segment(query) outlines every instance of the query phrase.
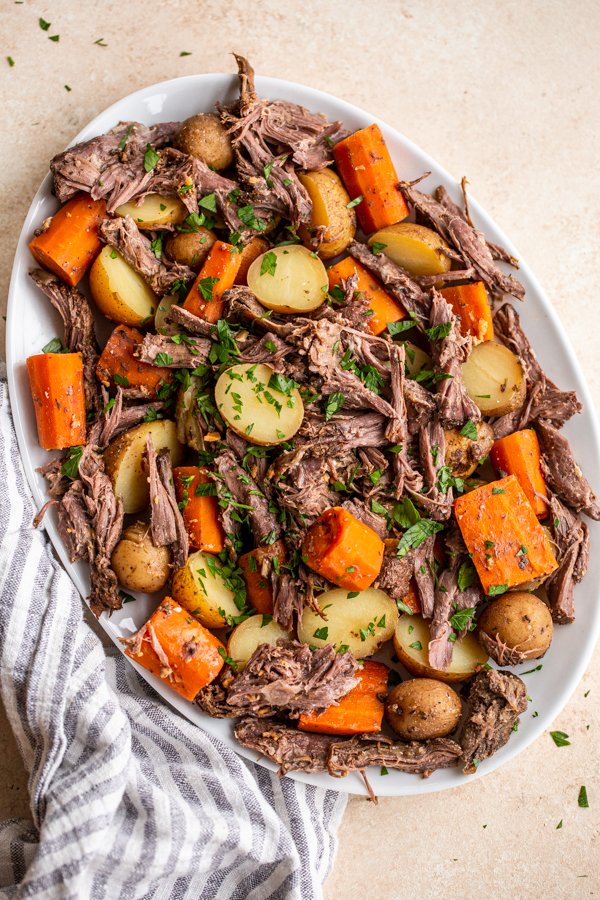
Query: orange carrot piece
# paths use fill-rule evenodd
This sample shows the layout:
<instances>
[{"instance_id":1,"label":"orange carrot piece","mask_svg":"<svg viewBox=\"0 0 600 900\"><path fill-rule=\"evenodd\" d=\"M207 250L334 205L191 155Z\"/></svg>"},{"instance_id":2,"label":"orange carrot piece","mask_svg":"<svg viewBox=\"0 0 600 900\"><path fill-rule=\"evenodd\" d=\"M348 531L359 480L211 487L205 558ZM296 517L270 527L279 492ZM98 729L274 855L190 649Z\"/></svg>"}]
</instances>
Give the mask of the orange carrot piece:
<instances>
[{"instance_id":1,"label":"orange carrot piece","mask_svg":"<svg viewBox=\"0 0 600 900\"><path fill-rule=\"evenodd\" d=\"M165 597L152 616L142 628L142 636L138 653L130 645L125 651L126 655L160 678L186 699L193 700L201 689L212 682L223 668L225 651L223 644L210 632L169 597ZM157 653L156 646L160 648Z\"/></svg>"},{"instance_id":2,"label":"orange carrot piece","mask_svg":"<svg viewBox=\"0 0 600 900\"><path fill-rule=\"evenodd\" d=\"M388 667L378 662L366 660L356 674L359 680L357 685L335 705L329 707L319 714L314 711L301 714L298 721L298 727L300 731L340 735L349 735L365 733L376 733L381 731L384 711L384 703L379 696L387 694Z\"/></svg>"},{"instance_id":3,"label":"orange carrot piece","mask_svg":"<svg viewBox=\"0 0 600 900\"><path fill-rule=\"evenodd\" d=\"M251 239L242 250L240 264L234 283L236 285L247 285L247 274L250 266L256 258L269 250L270 245L266 239L256 236Z\"/></svg>"},{"instance_id":4,"label":"orange carrot piece","mask_svg":"<svg viewBox=\"0 0 600 900\"><path fill-rule=\"evenodd\" d=\"M363 294L369 305L372 315L368 317L367 322L368 327L372 334L377 335L384 331L388 324L406 318L407 313L401 305L385 291L380 282L365 268L349 256L327 269L330 289L341 285L342 279L347 279L356 273L358 277L357 291Z\"/></svg>"},{"instance_id":5,"label":"orange carrot piece","mask_svg":"<svg viewBox=\"0 0 600 900\"><path fill-rule=\"evenodd\" d=\"M86 418L82 356L78 353L45 353L29 357L26 362L36 417L39 445L46 450L63 449L84 444L86 440Z\"/></svg>"},{"instance_id":6,"label":"orange carrot piece","mask_svg":"<svg viewBox=\"0 0 600 900\"><path fill-rule=\"evenodd\" d=\"M52 217L49 227L30 241L29 249L38 263L55 274L71 287L77 285L102 248L102 243L97 233L97 225L106 216L106 204L104 200L92 200L88 194L79 194L66 204Z\"/></svg>"},{"instance_id":7,"label":"orange carrot piece","mask_svg":"<svg viewBox=\"0 0 600 900\"><path fill-rule=\"evenodd\" d=\"M363 524L348 511L341 507L334 507L324 511L309 529L303 543L303 554L309 567L338 586L351 590L364 590L373 583L380 571L385 548L382 540L371 528Z\"/></svg>"},{"instance_id":8,"label":"orange carrot piece","mask_svg":"<svg viewBox=\"0 0 600 900\"><path fill-rule=\"evenodd\" d=\"M514 474L476 489L456 499L454 507L457 522L486 594L493 596L501 593L505 590L549 574L558 567L550 542L520 484Z\"/></svg>"},{"instance_id":9,"label":"orange carrot piece","mask_svg":"<svg viewBox=\"0 0 600 900\"><path fill-rule=\"evenodd\" d=\"M224 304L222 297L223 293L234 285L241 263L242 254L232 245L218 240L211 249L183 305L185 309L213 324L221 318Z\"/></svg>"},{"instance_id":10,"label":"orange carrot piece","mask_svg":"<svg viewBox=\"0 0 600 900\"><path fill-rule=\"evenodd\" d=\"M481 281L473 283L446 287L441 289L441 293L450 304L454 312L460 317L462 334L471 335L482 341L492 341L494 335L492 318L488 295L484 283Z\"/></svg>"},{"instance_id":11,"label":"orange carrot piece","mask_svg":"<svg viewBox=\"0 0 600 900\"><path fill-rule=\"evenodd\" d=\"M177 497L192 549L214 553L220 553L224 547L224 533L219 518L217 497L212 495L204 495L200 493L196 493L199 485L214 484L206 469L193 466L173 468L174 484Z\"/></svg>"},{"instance_id":12,"label":"orange carrot piece","mask_svg":"<svg viewBox=\"0 0 600 900\"><path fill-rule=\"evenodd\" d=\"M133 353L143 340L143 334L136 329L125 325L118 325L113 331L98 361L96 368L96 374L100 382L108 387L112 385L143 387L148 388L150 398L155 398L157 390L163 385L171 382L173 375L172 370L167 367L160 367L142 362Z\"/></svg>"},{"instance_id":13,"label":"orange carrot piece","mask_svg":"<svg viewBox=\"0 0 600 900\"><path fill-rule=\"evenodd\" d=\"M407 594L401 598L401 602L410 610L412 614L421 614L422 610L421 602L415 579L411 577Z\"/></svg>"},{"instance_id":14,"label":"orange carrot piece","mask_svg":"<svg viewBox=\"0 0 600 900\"><path fill-rule=\"evenodd\" d=\"M283 541L279 540L270 545L264 545L240 556L238 562L243 574L246 585L248 603L261 614L273 614L273 595L270 581L263 573L263 563L275 558L280 566L284 565L287 560L285 545Z\"/></svg>"},{"instance_id":15,"label":"orange carrot piece","mask_svg":"<svg viewBox=\"0 0 600 900\"><path fill-rule=\"evenodd\" d=\"M373 124L352 134L334 146L333 155L339 173L352 200L362 196L362 200L355 208L362 229L368 234L388 225L397 223L409 215L409 210L405 200L398 187L398 178L382 134L378 126Z\"/></svg>"},{"instance_id":16,"label":"orange carrot piece","mask_svg":"<svg viewBox=\"0 0 600 900\"><path fill-rule=\"evenodd\" d=\"M491 461L499 476L514 475L517 479L539 519L545 519L549 511L547 490L541 467L541 456L538 438L536 432L532 429L525 429L511 434L495 442L490 453Z\"/></svg>"}]
</instances>

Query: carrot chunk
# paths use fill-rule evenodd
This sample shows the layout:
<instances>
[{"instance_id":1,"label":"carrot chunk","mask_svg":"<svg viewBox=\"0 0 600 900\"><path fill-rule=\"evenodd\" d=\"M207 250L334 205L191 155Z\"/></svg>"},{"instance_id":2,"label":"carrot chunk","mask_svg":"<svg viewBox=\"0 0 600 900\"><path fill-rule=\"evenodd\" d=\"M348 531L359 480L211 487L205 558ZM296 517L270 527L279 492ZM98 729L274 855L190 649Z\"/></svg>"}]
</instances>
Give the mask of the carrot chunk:
<instances>
[{"instance_id":1,"label":"carrot chunk","mask_svg":"<svg viewBox=\"0 0 600 900\"><path fill-rule=\"evenodd\" d=\"M204 485L215 485L205 469L193 466L173 468L174 483L177 497L192 549L214 553L220 553L224 547L224 534L219 518L217 497L202 490Z\"/></svg>"},{"instance_id":2,"label":"carrot chunk","mask_svg":"<svg viewBox=\"0 0 600 900\"><path fill-rule=\"evenodd\" d=\"M86 440L86 417L82 358L80 353L45 353L27 358L27 367L36 417L39 444L44 450L63 449L84 444Z\"/></svg>"},{"instance_id":3,"label":"carrot chunk","mask_svg":"<svg viewBox=\"0 0 600 900\"><path fill-rule=\"evenodd\" d=\"M119 325L113 331L98 361L96 368L96 374L100 382L106 386L117 385L124 387L147 387L150 398L155 398L158 389L163 385L171 382L173 375L172 370L167 367L156 366L142 362L134 354L138 346L143 342L143 334L131 326Z\"/></svg>"},{"instance_id":4,"label":"carrot chunk","mask_svg":"<svg viewBox=\"0 0 600 900\"><path fill-rule=\"evenodd\" d=\"M357 673L359 683L335 705L330 706L319 715L314 711L301 714L297 725L300 731L340 735L348 735L380 732L384 713L384 703L379 697L386 694L389 670L384 664L367 659Z\"/></svg>"},{"instance_id":5,"label":"carrot chunk","mask_svg":"<svg viewBox=\"0 0 600 900\"><path fill-rule=\"evenodd\" d=\"M183 305L190 312L214 324L221 318L224 304L222 297L223 293L234 285L241 264L242 254L232 245L218 240L211 249Z\"/></svg>"},{"instance_id":6,"label":"carrot chunk","mask_svg":"<svg viewBox=\"0 0 600 900\"><path fill-rule=\"evenodd\" d=\"M282 566L287 562L285 545L283 541L279 540L270 545L265 545L240 556L239 565L242 570L247 592L247 600L259 613L268 614L273 614L273 593L269 579L263 574L264 562L270 565L269 560L277 559L275 565Z\"/></svg>"},{"instance_id":7,"label":"carrot chunk","mask_svg":"<svg viewBox=\"0 0 600 900\"><path fill-rule=\"evenodd\" d=\"M456 499L454 507L457 522L486 594L492 596L500 594L508 589L549 574L558 567L550 542L520 484L514 474L476 489Z\"/></svg>"},{"instance_id":8,"label":"carrot chunk","mask_svg":"<svg viewBox=\"0 0 600 900\"><path fill-rule=\"evenodd\" d=\"M106 216L106 204L104 200L92 200L88 194L78 194L61 208L52 218L49 227L31 240L29 248L38 263L55 274L71 287L77 285L103 247L97 232L98 223Z\"/></svg>"},{"instance_id":9,"label":"carrot chunk","mask_svg":"<svg viewBox=\"0 0 600 900\"><path fill-rule=\"evenodd\" d=\"M484 283L480 281L475 283L444 287L440 292L450 304L454 312L460 317L462 333L474 336L482 341L493 341L493 324L488 295Z\"/></svg>"},{"instance_id":10,"label":"carrot chunk","mask_svg":"<svg viewBox=\"0 0 600 900\"><path fill-rule=\"evenodd\" d=\"M341 507L334 507L325 511L313 524L309 529L303 543L303 554L309 567L333 583L349 590L363 590L369 587L380 572L385 547L383 542L376 532L356 519L350 512Z\"/></svg>"},{"instance_id":11,"label":"carrot chunk","mask_svg":"<svg viewBox=\"0 0 600 900\"><path fill-rule=\"evenodd\" d=\"M367 325L372 334L377 335L384 331L388 324L406 318L407 313L399 303L386 292L380 282L364 267L349 256L327 269L330 289L341 285L342 281L356 274L358 278L357 291L364 295L372 314L367 318Z\"/></svg>"},{"instance_id":12,"label":"carrot chunk","mask_svg":"<svg viewBox=\"0 0 600 900\"><path fill-rule=\"evenodd\" d=\"M373 124L352 134L334 146L333 155L341 178L352 200L363 197L356 207L356 212L362 229L368 234L388 225L397 223L409 215L409 210L405 200L398 187L398 178L388 150L379 127Z\"/></svg>"},{"instance_id":13,"label":"carrot chunk","mask_svg":"<svg viewBox=\"0 0 600 900\"><path fill-rule=\"evenodd\" d=\"M549 511L547 489L541 467L541 456L538 438L536 432L532 429L525 429L511 434L495 442L490 453L491 461L499 476L514 475L517 479L539 519L545 519Z\"/></svg>"}]
</instances>

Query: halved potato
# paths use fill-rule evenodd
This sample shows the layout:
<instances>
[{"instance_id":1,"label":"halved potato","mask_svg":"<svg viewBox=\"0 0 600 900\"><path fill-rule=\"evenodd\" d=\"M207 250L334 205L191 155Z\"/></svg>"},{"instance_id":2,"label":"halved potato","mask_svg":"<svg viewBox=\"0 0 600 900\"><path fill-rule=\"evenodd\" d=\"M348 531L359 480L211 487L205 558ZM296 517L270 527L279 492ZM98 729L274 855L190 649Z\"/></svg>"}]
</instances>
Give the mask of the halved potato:
<instances>
[{"instance_id":1,"label":"halved potato","mask_svg":"<svg viewBox=\"0 0 600 900\"><path fill-rule=\"evenodd\" d=\"M483 459L487 457L494 443L494 437L492 428L488 423L481 421L475 425L477 434L475 439L463 435L460 428L444 429L445 439L445 464L450 467L452 475L456 477L466 478L474 472Z\"/></svg>"},{"instance_id":2,"label":"halved potato","mask_svg":"<svg viewBox=\"0 0 600 900\"><path fill-rule=\"evenodd\" d=\"M486 341L475 346L466 362L462 366L462 377L467 393L484 415L501 416L519 409L523 405L526 394L526 385L521 364L517 356L509 349L503 345L492 341Z\"/></svg>"},{"instance_id":3,"label":"halved potato","mask_svg":"<svg viewBox=\"0 0 600 900\"><path fill-rule=\"evenodd\" d=\"M279 388L286 385L286 380L275 374L272 368L263 364L241 364L229 368L221 374L215 387L215 401L220 414L232 429L251 443L262 445L277 445L292 438L301 426L304 415L303 401L297 388L291 387L284 392Z\"/></svg>"},{"instance_id":4,"label":"halved potato","mask_svg":"<svg viewBox=\"0 0 600 900\"><path fill-rule=\"evenodd\" d=\"M298 639L304 643L319 647L332 643L338 650L342 648L347 649L357 658L369 657L374 654L383 643L392 637L399 615L396 603L382 590L370 588L360 592L350 592L344 589L334 589L320 594L318 598L319 606L327 617L326 622L310 608L304 609L301 623L298 628Z\"/></svg>"},{"instance_id":5,"label":"halved potato","mask_svg":"<svg viewBox=\"0 0 600 900\"><path fill-rule=\"evenodd\" d=\"M353 208L348 208L351 199L338 175L330 169L299 173L298 178L309 194L312 205L310 226L302 225L299 230L299 234L306 246L312 249L312 229L322 226L326 228L323 239L316 251L321 259L330 259L342 253L353 239L356 231L356 215Z\"/></svg>"},{"instance_id":6,"label":"halved potato","mask_svg":"<svg viewBox=\"0 0 600 900\"><path fill-rule=\"evenodd\" d=\"M432 359L427 353L416 345L410 342L405 342L405 364L406 372L410 378L415 378L418 373L424 369L432 370Z\"/></svg>"},{"instance_id":7,"label":"halved potato","mask_svg":"<svg viewBox=\"0 0 600 900\"><path fill-rule=\"evenodd\" d=\"M128 215L134 220L140 229L151 229L180 224L186 218L188 211L180 199L175 197L168 197L158 194L147 194L139 205L134 201L127 202L116 208L115 214L124 217Z\"/></svg>"},{"instance_id":8,"label":"halved potato","mask_svg":"<svg viewBox=\"0 0 600 900\"><path fill-rule=\"evenodd\" d=\"M140 591L146 593L152 593L164 588L171 574L171 550L165 546L155 547L151 538L149 525L145 522L135 522L124 530L120 540L114 549L111 559L111 564L121 586L127 590Z\"/></svg>"},{"instance_id":9,"label":"halved potato","mask_svg":"<svg viewBox=\"0 0 600 900\"><path fill-rule=\"evenodd\" d=\"M167 316L172 306L181 303L180 299L177 294L171 294L163 296L159 300L154 319L154 328L157 333L164 335L171 335L176 334L179 330L177 325L167 321Z\"/></svg>"},{"instance_id":10,"label":"halved potato","mask_svg":"<svg viewBox=\"0 0 600 900\"><path fill-rule=\"evenodd\" d=\"M174 573L171 592L173 599L201 622L205 627L212 628L227 627L227 616L236 617L241 611L234 602L234 592L228 585L222 573L223 565L217 557L202 551L197 551L189 556L185 565Z\"/></svg>"},{"instance_id":11,"label":"halved potato","mask_svg":"<svg viewBox=\"0 0 600 900\"><path fill-rule=\"evenodd\" d=\"M140 275L131 268L114 248L106 245L96 259L90 269L89 284L93 299L100 310L106 317L118 323L135 326L148 325L154 316L158 303L158 298Z\"/></svg>"},{"instance_id":12,"label":"halved potato","mask_svg":"<svg viewBox=\"0 0 600 900\"><path fill-rule=\"evenodd\" d=\"M275 247L258 257L250 266L247 276L248 285L263 306L279 313L301 313L315 310L325 301L328 290L328 276L322 261L304 246L296 245Z\"/></svg>"},{"instance_id":13,"label":"halved potato","mask_svg":"<svg viewBox=\"0 0 600 900\"><path fill-rule=\"evenodd\" d=\"M429 664L428 646L430 638L428 623L420 615L401 615L396 627L393 641L396 654L401 664L412 674L420 677L435 678L448 683L470 678L477 670L487 662L488 656L471 631L454 643L451 663L447 670L437 670Z\"/></svg>"},{"instance_id":14,"label":"halved potato","mask_svg":"<svg viewBox=\"0 0 600 900\"><path fill-rule=\"evenodd\" d=\"M450 249L447 243L433 230L424 226L409 222L401 222L383 228L371 236L368 241L369 247L374 243L385 245L381 251L398 265L413 275L418 276L436 275L446 272L451 268L452 261L444 251Z\"/></svg>"},{"instance_id":15,"label":"halved potato","mask_svg":"<svg viewBox=\"0 0 600 900\"><path fill-rule=\"evenodd\" d=\"M196 226L194 231L176 232L169 237L165 245L165 251L168 258L183 265L186 265L198 273L217 238L214 232L202 226Z\"/></svg>"},{"instance_id":16,"label":"halved potato","mask_svg":"<svg viewBox=\"0 0 600 900\"><path fill-rule=\"evenodd\" d=\"M240 670L244 667L255 651L262 644L276 645L279 639L292 640L292 635L283 629L269 616L257 614L243 621L234 628L229 637L227 645L227 653L238 665Z\"/></svg>"},{"instance_id":17,"label":"halved potato","mask_svg":"<svg viewBox=\"0 0 600 900\"><path fill-rule=\"evenodd\" d=\"M177 438L177 431L175 423L167 419L140 424L128 430L115 439L104 451L105 470L111 479L115 493L123 499L124 513L135 513L145 508L149 502L149 488L147 476L142 467L142 463L148 436L152 437L153 445L157 452L164 448L169 448L173 466L179 465L183 456L183 448Z\"/></svg>"}]
</instances>

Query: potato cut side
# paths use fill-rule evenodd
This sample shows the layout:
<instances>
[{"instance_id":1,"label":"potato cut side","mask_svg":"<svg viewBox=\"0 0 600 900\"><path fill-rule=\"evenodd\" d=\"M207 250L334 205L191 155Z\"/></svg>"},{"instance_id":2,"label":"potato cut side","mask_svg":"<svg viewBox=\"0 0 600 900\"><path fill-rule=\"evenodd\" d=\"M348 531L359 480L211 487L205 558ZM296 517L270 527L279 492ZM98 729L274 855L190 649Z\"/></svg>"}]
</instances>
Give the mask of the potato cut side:
<instances>
[{"instance_id":1,"label":"potato cut side","mask_svg":"<svg viewBox=\"0 0 600 900\"><path fill-rule=\"evenodd\" d=\"M149 492L148 477L142 466L148 436L152 437L153 445L157 452L165 448L169 449L173 466L179 465L183 456L183 448L177 438L177 430L174 422L167 420L159 420L147 423L143 423L125 432L114 440L104 452L105 469L112 482L115 494L123 499L124 513L134 513L142 510L149 505Z\"/></svg>"},{"instance_id":2,"label":"potato cut side","mask_svg":"<svg viewBox=\"0 0 600 900\"><path fill-rule=\"evenodd\" d=\"M401 664L412 674L419 677L434 678L447 682L461 681L471 677L477 670L487 662L488 655L472 633L468 633L453 644L453 653L451 663L447 670L438 670L429 665L428 646L430 638L429 625L420 615L402 615L397 623L393 641L395 651Z\"/></svg>"},{"instance_id":3,"label":"potato cut side","mask_svg":"<svg viewBox=\"0 0 600 900\"><path fill-rule=\"evenodd\" d=\"M430 355L416 345L410 342L405 342L405 367L407 375L411 378L415 378L423 369L428 370L432 370L432 360Z\"/></svg>"},{"instance_id":4,"label":"potato cut side","mask_svg":"<svg viewBox=\"0 0 600 900\"><path fill-rule=\"evenodd\" d=\"M275 374L272 368L263 364L241 364L230 368L221 374L215 387L215 401L220 414L230 427L249 442L260 445L276 445L291 438L301 426L304 415L303 401L298 390L289 379Z\"/></svg>"},{"instance_id":5,"label":"potato cut side","mask_svg":"<svg viewBox=\"0 0 600 900\"><path fill-rule=\"evenodd\" d=\"M475 346L466 362L462 365L462 378L468 394L484 415L501 416L519 409L525 400L526 386L521 363L515 354L505 346L490 340Z\"/></svg>"},{"instance_id":6,"label":"potato cut side","mask_svg":"<svg viewBox=\"0 0 600 900\"><path fill-rule=\"evenodd\" d=\"M154 320L154 327L157 333L165 335L172 335L177 333L179 329L177 325L167 321L167 316L170 311L172 306L179 304L180 300L177 294L170 294L164 296L159 299Z\"/></svg>"},{"instance_id":7,"label":"potato cut side","mask_svg":"<svg viewBox=\"0 0 600 900\"><path fill-rule=\"evenodd\" d=\"M356 215L354 209L349 206L351 199L337 174L330 169L325 168L320 170L300 173L298 177L308 193L312 203L310 226L302 225L299 232L305 244L310 248L312 236L311 229L322 227L326 229L317 251L320 258L329 260L342 253L353 239L356 231Z\"/></svg>"},{"instance_id":8,"label":"potato cut side","mask_svg":"<svg viewBox=\"0 0 600 900\"><path fill-rule=\"evenodd\" d=\"M319 606L327 617L326 622L311 609L305 607L298 631L298 639L307 644L318 647L333 643L337 649L348 649L357 658L369 657L374 654L383 643L392 637L399 615L396 603L382 590L371 588L360 592L352 592L342 589L334 589L320 594L318 598Z\"/></svg>"},{"instance_id":9,"label":"potato cut side","mask_svg":"<svg viewBox=\"0 0 600 900\"><path fill-rule=\"evenodd\" d=\"M116 208L115 214L122 217L129 216L134 220L140 229L150 229L179 224L186 218L188 211L180 199L172 197L168 197L158 194L147 194L139 205L134 201L127 202Z\"/></svg>"},{"instance_id":10,"label":"potato cut side","mask_svg":"<svg viewBox=\"0 0 600 900\"><path fill-rule=\"evenodd\" d=\"M259 646L263 644L276 645L278 640L292 640L292 635L283 629L268 615L257 614L250 617L236 626L229 637L227 647L227 653L238 665L240 670L244 667Z\"/></svg>"},{"instance_id":11,"label":"potato cut side","mask_svg":"<svg viewBox=\"0 0 600 900\"><path fill-rule=\"evenodd\" d=\"M403 268L411 274L417 276L433 275L445 273L451 268L451 259L444 251L450 249L447 243L433 230L424 226L409 222L401 222L382 229L371 236L368 241L369 246L375 243L383 245L381 251L395 263Z\"/></svg>"},{"instance_id":12,"label":"potato cut side","mask_svg":"<svg viewBox=\"0 0 600 900\"><path fill-rule=\"evenodd\" d=\"M158 298L139 274L130 267L115 249L107 245L102 250L90 269L89 280L90 288L93 299L100 310L106 317L118 323L137 326L150 324L158 306Z\"/></svg>"},{"instance_id":13,"label":"potato cut side","mask_svg":"<svg viewBox=\"0 0 600 900\"><path fill-rule=\"evenodd\" d=\"M239 608L235 601L235 594L223 565L217 557L199 550L189 556L185 566L175 572L172 587L172 597L207 628L220 628L228 625L228 618L239 616L245 607Z\"/></svg>"},{"instance_id":14,"label":"potato cut side","mask_svg":"<svg viewBox=\"0 0 600 900\"><path fill-rule=\"evenodd\" d=\"M279 313L299 313L312 311L320 306L326 299L328 288L328 278L326 270L321 260L304 246L296 245L275 247L258 257L251 265L248 271L247 280L248 285L262 305Z\"/></svg>"}]
</instances>

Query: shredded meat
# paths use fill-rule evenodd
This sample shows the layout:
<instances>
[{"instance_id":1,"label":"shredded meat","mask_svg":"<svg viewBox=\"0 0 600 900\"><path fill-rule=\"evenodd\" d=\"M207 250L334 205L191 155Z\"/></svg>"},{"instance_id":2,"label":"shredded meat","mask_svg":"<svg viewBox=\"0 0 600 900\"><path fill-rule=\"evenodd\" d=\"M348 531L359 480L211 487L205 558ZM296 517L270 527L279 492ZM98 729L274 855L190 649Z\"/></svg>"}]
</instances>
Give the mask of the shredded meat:
<instances>
[{"instance_id":1,"label":"shredded meat","mask_svg":"<svg viewBox=\"0 0 600 900\"><path fill-rule=\"evenodd\" d=\"M562 625L573 621L575 617L574 586L581 581L587 571L589 560L589 530L586 524L554 495L550 494L551 527L559 568L547 581L548 599L553 619Z\"/></svg>"},{"instance_id":2,"label":"shredded meat","mask_svg":"<svg viewBox=\"0 0 600 900\"><path fill-rule=\"evenodd\" d=\"M341 741L339 737L301 732L288 725L277 723L269 719L243 718L234 725L234 735L242 746L255 750L261 755L279 764L279 774L283 776L289 771L318 772L327 771L327 763L331 746Z\"/></svg>"},{"instance_id":3,"label":"shredded meat","mask_svg":"<svg viewBox=\"0 0 600 900\"><path fill-rule=\"evenodd\" d=\"M406 310L422 322L429 318L431 305L431 298L407 272L398 266L382 253L373 253L367 245L353 240L348 249L353 258L378 277L386 287L389 293L397 299Z\"/></svg>"},{"instance_id":4,"label":"shredded meat","mask_svg":"<svg viewBox=\"0 0 600 900\"><path fill-rule=\"evenodd\" d=\"M582 472L575 459L568 440L553 426L548 421L540 420L536 425L542 456L542 469L549 485L566 504L579 512L583 512L594 520L600 520L600 506L592 489Z\"/></svg>"},{"instance_id":5,"label":"shredded meat","mask_svg":"<svg viewBox=\"0 0 600 900\"><path fill-rule=\"evenodd\" d=\"M476 674L471 683L468 698L468 713L460 736L463 770L467 775L473 773L481 761L490 757L508 741L519 716L527 709L527 690L523 681L517 676L509 672L489 669Z\"/></svg>"},{"instance_id":6,"label":"shredded meat","mask_svg":"<svg viewBox=\"0 0 600 900\"><path fill-rule=\"evenodd\" d=\"M153 443L152 436L148 436L146 444L146 461L150 491L150 528L153 545L159 547L170 547L173 554L173 562L176 569L184 566L188 556L189 546L187 531L177 501L174 487L170 453L168 449L161 450L157 456Z\"/></svg>"},{"instance_id":7,"label":"shredded meat","mask_svg":"<svg viewBox=\"0 0 600 900\"><path fill-rule=\"evenodd\" d=\"M440 293L434 290L429 327L444 329L450 325L450 331L444 336L431 342L431 353L436 374L440 379L437 383L437 397L441 420L444 425L453 426L462 425L468 418L477 423L481 418L481 413L472 399L468 396L461 375L461 365L469 355L471 346L470 338L465 338L461 334L457 319L448 303Z\"/></svg>"},{"instance_id":8,"label":"shredded meat","mask_svg":"<svg viewBox=\"0 0 600 900\"><path fill-rule=\"evenodd\" d=\"M151 240L141 233L133 219L129 216L123 217L107 218L100 222L98 229L99 236L109 245L115 248L128 264L141 275L155 293L160 296L170 292L176 282L188 281L194 278L194 272L186 266L169 262L166 257L157 258L152 248Z\"/></svg>"},{"instance_id":9,"label":"shredded meat","mask_svg":"<svg viewBox=\"0 0 600 900\"><path fill-rule=\"evenodd\" d=\"M378 735L356 736L347 741L334 743L330 748L327 767L330 774L339 777L347 775L349 771L361 770L372 765L381 766L427 777L437 770L455 765L461 753L461 748L457 743L447 738L441 738L423 741L414 741L409 743L391 742Z\"/></svg>"},{"instance_id":10,"label":"shredded meat","mask_svg":"<svg viewBox=\"0 0 600 900\"><path fill-rule=\"evenodd\" d=\"M144 336L143 340L136 350L136 354L142 362L170 368L183 368L194 369L207 360L210 350L211 342L200 337L196 338L189 338L184 342L178 343L171 337L148 332Z\"/></svg>"}]
</instances>

